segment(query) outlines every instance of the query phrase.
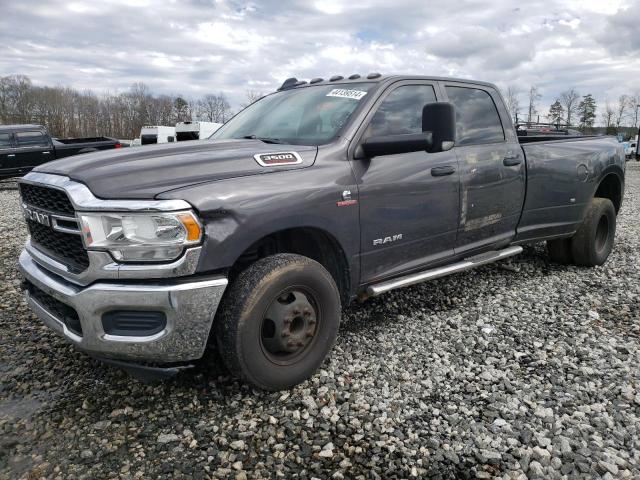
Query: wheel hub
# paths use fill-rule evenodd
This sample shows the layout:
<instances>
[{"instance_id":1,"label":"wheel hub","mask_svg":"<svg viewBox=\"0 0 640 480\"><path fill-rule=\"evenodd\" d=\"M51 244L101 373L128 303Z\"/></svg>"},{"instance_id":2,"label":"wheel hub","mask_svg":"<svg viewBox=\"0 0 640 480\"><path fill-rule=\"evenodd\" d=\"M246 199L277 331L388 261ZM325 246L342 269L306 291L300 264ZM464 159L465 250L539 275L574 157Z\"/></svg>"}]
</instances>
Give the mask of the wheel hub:
<instances>
[{"instance_id":1,"label":"wheel hub","mask_svg":"<svg viewBox=\"0 0 640 480\"><path fill-rule=\"evenodd\" d=\"M263 320L261 340L268 353L282 359L298 354L310 344L316 332L317 318L316 310L310 300L308 295L298 290L292 290L278 296L272 303L265 314Z\"/></svg>"}]
</instances>

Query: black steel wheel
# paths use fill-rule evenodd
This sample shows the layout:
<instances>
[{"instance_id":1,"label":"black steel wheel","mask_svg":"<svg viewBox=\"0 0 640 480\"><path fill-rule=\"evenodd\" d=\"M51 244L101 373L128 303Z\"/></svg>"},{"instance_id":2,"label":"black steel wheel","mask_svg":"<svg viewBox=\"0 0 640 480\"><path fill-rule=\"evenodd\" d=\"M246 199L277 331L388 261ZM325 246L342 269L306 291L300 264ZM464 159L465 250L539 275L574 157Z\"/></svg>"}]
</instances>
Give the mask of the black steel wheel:
<instances>
[{"instance_id":1,"label":"black steel wheel","mask_svg":"<svg viewBox=\"0 0 640 480\"><path fill-rule=\"evenodd\" d=\"M320 313L314 293L302 289L298 287L289 288L277 295L263 316L261 332L261 344L264 354L276 364L285 365L293 362L309 348L313 341L318 330L318 324Z\"/></svg>"},{"instance_id":2,"label":"black steel wheel","mask_svg":"<svg viewBox=\"0 0 640 480\"><path fill-rule=\"evenodd\" d=\"M277 390L291 387L303 381L313 374L322 363L334 343L339 326L341 309L339 292L332 277L322 265L306 257L292 254L278 254L259 260L241 272L228 288L217 314L215 325L216 339L222 359L231 372L251 384L265 390Z\"/></svg>"}]
</instances>

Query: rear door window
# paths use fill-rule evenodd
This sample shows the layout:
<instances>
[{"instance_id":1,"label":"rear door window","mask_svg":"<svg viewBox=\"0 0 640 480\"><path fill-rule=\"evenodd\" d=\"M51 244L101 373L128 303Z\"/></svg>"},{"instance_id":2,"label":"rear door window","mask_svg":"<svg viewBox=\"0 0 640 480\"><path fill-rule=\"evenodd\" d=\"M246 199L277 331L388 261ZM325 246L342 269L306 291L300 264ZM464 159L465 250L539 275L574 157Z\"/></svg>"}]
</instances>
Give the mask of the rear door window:
<instances>
[{"instance_id":1,"label":"rear door window","mask_svg":"<svg viewBox=\"0 0 640 480\"><path fill-rule=\"evenodd\" d=\"M49 145L47 137L42 132L38 131L26 131L22 132L17 132L16 135L17 147L48 147Z\"/></svg>"},{"instance_id":2,"label":"rear door window","mask_svg":"<svg viewBox=\"0 0 640 480\"><path fill-rule=\"evenodd\" d=\"M486 91L474 88L447 86L446 91L450 101L456 109L456 145L461 146L468 145L497 143L505 140L504 132L498 111L490 95Z\"/></svg>"},{"instance_id":3,"label":"rear door window","mask_svg":"<svg viewBox=\"0 0 640 480\"><path fill-rule=\"evenodd\" d=\"M0 149L7 149L12 147L12 134L8 133L0 133Z\"/></svg>"}]
</instances>

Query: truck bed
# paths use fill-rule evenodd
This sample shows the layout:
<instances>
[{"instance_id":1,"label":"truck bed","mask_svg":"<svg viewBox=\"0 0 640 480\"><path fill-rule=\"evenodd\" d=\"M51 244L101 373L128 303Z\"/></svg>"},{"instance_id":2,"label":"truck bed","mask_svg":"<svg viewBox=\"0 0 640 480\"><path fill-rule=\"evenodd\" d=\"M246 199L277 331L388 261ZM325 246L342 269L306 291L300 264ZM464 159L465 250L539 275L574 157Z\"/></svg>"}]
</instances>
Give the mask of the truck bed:
<instances>
[{"instance_id":1,"label":"truck bed","mask_svg":"<svg viewBox=\"0 0 640 480\"><path fill-rule=\"evenodd\" d=\"M115 139L107 137L79 137L77 138L54 138L54 140L63 144L68 145L74 145L86 143L109 142L117 141Z\"/></svg>"},{"instance_id":2,"label":"truck bed","mask_svg":"<svg viewBox=\"0 0 640 480\"><path fill-rule=\"evenodd\" d=\"M523 144L534 143L551 142L574 141L578 140L587 139L597 138L597 136L587 136L579 135L581 136L558 135L540 135L522 136L518 135L518 139L519 143Z\"/></svg>"},{"instance_id":3,"label":"truck bed","mask_svg":"<svg viewBox=\"0 0 640 480\"><path fill-rule=\"evenodd\" d=\"M526 158L527 172L527 192L521 220L518 227L518 240L534 240L539 237L547 238L553 236L573 234L583 220L585 210L592 198L604 169L615 165L624 166L625 161L623 147L613 136L547 137L518 137Z\"/></svg>"}]
</instances>

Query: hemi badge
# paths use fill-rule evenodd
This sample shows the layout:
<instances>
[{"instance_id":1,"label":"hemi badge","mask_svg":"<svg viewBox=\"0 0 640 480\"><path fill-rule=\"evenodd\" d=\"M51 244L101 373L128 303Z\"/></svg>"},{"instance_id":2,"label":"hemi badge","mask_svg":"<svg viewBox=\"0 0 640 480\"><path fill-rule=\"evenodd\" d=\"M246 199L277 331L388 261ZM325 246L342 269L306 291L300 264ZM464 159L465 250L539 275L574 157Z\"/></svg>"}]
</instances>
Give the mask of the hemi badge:
<instances>
[{"instance_id":1,"label":"hemi badge","mask_svg":"<svg viewBox=\"0 0 640 480\"><path fill-rule=\"evenodd\" d=\"M254 158L258 164L264 167L299 164L302 163L302 159L298 153L294 152L274 152L272 153L258 154L254 155Z\"/></svg>"},{"instance_id":2,"label":"hemi badge","mask_svg":"<svg viewBox=\"0 0 640 480\"><path fill-rule=\"evenodd\" d=\"M355 199L352 199L350 190L344 190L342 193L342 201L335 202L338 207L349 206L357 204L359 202Z\"/></svg>"}]
</instances>

